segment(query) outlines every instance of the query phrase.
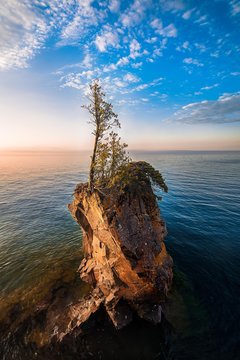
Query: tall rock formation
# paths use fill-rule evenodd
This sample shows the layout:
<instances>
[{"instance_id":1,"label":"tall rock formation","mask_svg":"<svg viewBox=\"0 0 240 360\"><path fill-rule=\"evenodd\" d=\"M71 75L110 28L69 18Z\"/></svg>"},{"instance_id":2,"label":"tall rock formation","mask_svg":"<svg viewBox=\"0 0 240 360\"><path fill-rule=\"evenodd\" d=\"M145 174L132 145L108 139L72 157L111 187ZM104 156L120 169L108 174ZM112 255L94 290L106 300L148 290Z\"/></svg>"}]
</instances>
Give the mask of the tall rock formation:
<instances>
[{"instance_id":1,"label":"tall rock formation","mask_svg":"<svg viewBox=\"0 0 240 360\"><path fill-rule=\"evenodd\" d=\"M87 320L100 308L104 309L117 329L124 327L132 320L133 313L155 324L161 321L162 305L166 298L172 282L172 269L173 263L165 248L164 241L166 230L164 222L161 218L159 209L151 186L154 181L167 191L160 173L156 172L149 164L143 162L131 163L129 167L111 187L101 190L89 191L87 184L79 184L75 191L73 200L69 207L70 212L82 228L83 236L82 242L84 257L78 270L83 281L89 284L89 292L83 297L82 292L77 289L73 290L77 283L57 281L53 289L49 292L29 310L24 311L18 303L10 309L6 321L1 323L1 335L4 352L8 351L10 343L18 339L19 344L23 344L29 350L29 344L33 344L44 359L50 357L45 355L52 349L64 351L79 343L84 343L84 337L79 336L92 322ZM21 353L25 349L20 345L18 349ZM91 318L94 322L97 316ZM76 344L72 345L76 338ZM104 313L100 311L99 316Z\"/></svg>"},{"instance_id":2,"label":"tall rock formation","mask_svg":"<svg viewBox=\"0 0 240 360\"><path fill-rule=\"evenodd\" d=\"M80 277L92 286L92 293L77 306L72 308L72 317L76 319L68 326L69 330L80 326L102 304L116 328L121 328L132 320L132 312L136 312L140 317L156 323L161 322L161 305L164 301L171 285L172 279L172 260L165 248L164 239L166 232L165 222L161 219L155 195L154 196L150 182L143 187L141 192L126 188L122 192L117 189L111 190L106 193L96 190L89 192L86 184L81 184L76 188L73 201L69 206L70 212L82 228L83 234L83 245L84 257L79 268Z\"/></svg>"}]
</instances>

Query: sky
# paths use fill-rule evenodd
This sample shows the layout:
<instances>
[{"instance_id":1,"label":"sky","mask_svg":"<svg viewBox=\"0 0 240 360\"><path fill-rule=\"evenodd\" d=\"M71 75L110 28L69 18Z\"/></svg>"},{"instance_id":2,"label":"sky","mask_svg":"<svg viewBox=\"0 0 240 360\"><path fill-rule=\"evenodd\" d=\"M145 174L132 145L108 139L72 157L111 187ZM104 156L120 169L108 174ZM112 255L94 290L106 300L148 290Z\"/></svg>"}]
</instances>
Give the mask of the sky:
<instances>
[{"instance_id":1,"label":"sky","mask_svg":"<svg viewBox=\"0 0 240 360\"><path fill-rule=\"evenodd\" d=\"M240 39L239 35L240 13L240 0L133 0L129 1L111 0L102 1L80 0L6 0L0 2L0 149L21 149L86 150L91 148L93 139L87 113L81 106L88 103L87 96L89 83L94 79L99 78L108 99L113 105L122 125L120 132L122 139L129 144L129 149L150 150L240 150Z\"/></svg>"}]
</instances>

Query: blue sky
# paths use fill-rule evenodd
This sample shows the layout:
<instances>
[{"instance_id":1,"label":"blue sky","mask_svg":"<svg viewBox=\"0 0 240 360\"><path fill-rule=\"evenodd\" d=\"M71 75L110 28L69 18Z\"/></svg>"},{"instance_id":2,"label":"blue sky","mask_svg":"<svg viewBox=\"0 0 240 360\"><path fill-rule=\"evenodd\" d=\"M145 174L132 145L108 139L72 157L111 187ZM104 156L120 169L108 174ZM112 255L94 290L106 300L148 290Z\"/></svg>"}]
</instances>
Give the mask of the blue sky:
<instances>
[{"instance_id":1,"label":"blue sky","mask_svg":"<svg viewBox=\"0 0 240 360\"><path fill-rule=\"evenodd\" d=\"M240 149L240 61L239 23L240 19L240 0L195 1L191 0L134 0L130 1L46 0L7 0L0 4L0 102L1 119L0 148L45 148L86 149L91 146L91 130L87 122L87 115L80 107L85 103L88 84L94 78L100 79L108 98L113 104L122 124L121 134L132 149Z\"/></svg>"}]
</instances>

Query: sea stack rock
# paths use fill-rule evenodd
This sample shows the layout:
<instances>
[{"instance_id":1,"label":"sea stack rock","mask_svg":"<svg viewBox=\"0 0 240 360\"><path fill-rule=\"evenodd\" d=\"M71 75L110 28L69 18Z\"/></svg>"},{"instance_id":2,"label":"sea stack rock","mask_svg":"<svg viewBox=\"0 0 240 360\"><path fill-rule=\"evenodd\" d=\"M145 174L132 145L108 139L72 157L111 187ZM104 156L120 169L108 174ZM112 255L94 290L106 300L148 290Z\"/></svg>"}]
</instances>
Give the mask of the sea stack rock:
<instances>
[{"instance_id":1,"label":"sea stack rock","mask_svg":"<svg viewBox=\"0 0 240 360\"><path fill-rule=\"evenodd\" d=\"M154 195L150 182L145 184L138 192L139 187L125 187L121 191L116 187L105 192L96 189L90 192L86 184L79 184L75 190L73 202L69 206L69 210L81 227L83 234L83 244L84 258L80 264L79 271L81 279L92 286L92 291L73 311L74 324L69 325L69 329L79 327L102 304L113 323L117 329L122 328L131 321L133 311L141 317L155 323L161 322L161 307L171 286L173 262L166 250L164 239L166 232L165 223L161 218L155 195Z\"/></svg>"}]
</instances>

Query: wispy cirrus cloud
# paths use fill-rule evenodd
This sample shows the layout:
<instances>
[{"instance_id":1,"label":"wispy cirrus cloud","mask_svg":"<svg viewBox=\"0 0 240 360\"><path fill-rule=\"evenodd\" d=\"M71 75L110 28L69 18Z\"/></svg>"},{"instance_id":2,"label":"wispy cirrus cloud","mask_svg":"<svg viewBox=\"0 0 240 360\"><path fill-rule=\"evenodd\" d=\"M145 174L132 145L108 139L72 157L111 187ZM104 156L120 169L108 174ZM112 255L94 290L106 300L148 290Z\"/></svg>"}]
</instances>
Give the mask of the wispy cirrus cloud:
<instances>
[{"instance_id":1,"label":"wispy cirrus cloud","mask_svg":"<svg viewBox=\"0 0 240 360\"><path fill-rule=\"evenodd\" d=\"M64 0L60 2L53 0L40 1L22 0L9 0L0 3L0 68L5 69L17 67L23 68L28 66L29 60L33 58L40 49L44 47L45 42L54 30L60 29L60 36L59 45L63 45L74 42L86 29L89 26L97 23L96 11L91 5L92 1L88 0L81 1L81 3L77 3L72 0Z\"/></svg>"},{"instance_id":2,"label":"wispy cirrus cloud","mask_svg":"<svg viewBox=\"0 0 240 360\"><path fill-rule=\"evenodd\" d=\"M95 27L102 21L106 13L102 8L98 9L92 5L93 1L89 0L78 1L72 0L61 0L63 1L49 0L43 1L37 0L33 1L29 0L8 0L0 3L0 69L19 68L23 68L28 66L29 62L45 45L46 41L54 31L55 38L58 33L58 39L55 43L59 46L72 45L78 44L87 35L90 28Z\"/></svg>"},{"instance_id":3,"label":"wispy cirrus cloud","mask_svg":"<svg viewBox=\"0 0 240 360\"><path fill-rule=\"evenodd\" d=\"M205 86L200 89L200 91L195 91L194 93L195 95L199 95L203 94L204 91L208 91L218 87L220 84L218 83L208 86Z\"/></svg>"},{"instance_id":4,"label":"wispy cirrus cloud","mask_svg":"<svg viewBox=\"0 0 240 360\"><path fill-rule=\"evenodd\" d=\"M201 88L201 90L206 91L206 90L210 90L219 86L219 83L217 83L209 86L205 86Z\"/></svg>"},{"instance_id":5,"label":"wispy cirrus cloud","mask_svg":"<svg viewBox=\"0 0 240 360\"><path fill-rule=\"evenodd\" d=\"M169 122L177 122L187 124L216 124L233 123L240 122L240 92L230 94L224 94L214 101L212 100L207 100L199 102L191 103L182 107L181 109L174 113L172 117L167 120Z\"/></svg>"},{"instance_id":6,"label":"wispy cirrus cloud","mask_svg":"<svg viewBox=\"0 0 240 360\"><path fill-rule=\"evenodd\" d=\"M146 89L160 85L164 79L163 77L158 77L160 78L157 78L148 83L143 83L133 88L128 89L122 92L122 94L127 94L131 93L138 92L142 91Z\"/></svg>"},{"instance_id":7,"label":"wispy cirrus cloud","mask_svg":"<svg viewBox=\"0 0 240 360\"><path fill-rule=\"evenodd\" d=\"M12 0L7 2L1 2L0 7L0 69L5 69L17 67L22 68L26 67L29 59L33 57L43 45L49 31L49 27L45 21L44 17L36 14L30 2L20 2L17 0Z\"/></svg>"}]
</instances>

